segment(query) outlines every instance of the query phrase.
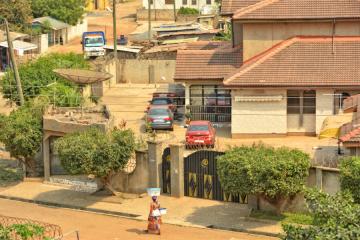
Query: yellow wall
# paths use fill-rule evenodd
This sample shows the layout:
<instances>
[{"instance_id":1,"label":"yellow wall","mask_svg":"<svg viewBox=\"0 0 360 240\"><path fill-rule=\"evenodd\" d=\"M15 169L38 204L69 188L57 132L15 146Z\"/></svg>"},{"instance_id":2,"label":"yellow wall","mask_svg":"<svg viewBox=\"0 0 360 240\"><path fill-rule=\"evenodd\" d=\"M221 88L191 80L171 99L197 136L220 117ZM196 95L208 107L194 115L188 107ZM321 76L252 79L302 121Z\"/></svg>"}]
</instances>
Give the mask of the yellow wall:
<instances>
[{"instance_id":1,"label":"yellow wall","mask_svg":"<svg viewBox=\"0 0 360 240\"><path fill-rule=\"evenodd\" d=\"M302 35L307 36L316 36L323 35L330 36L332 35L333 27L332 22L316 22L311 23L249 23L243 24L243 33L242 31L244 48L244 61L262 52L276 44L291 37ZM360 36L360 22L354 22L337 22L335 25L335 34L341 36Z\"/></svg>"},{"instance_id":2,"label":"yellow wall","mask_svg":"<svg viewBox=\"0 0 360 240\"><path fill-rule=\"evenodd\" d=\"M105 10L105 8L109 6L109 4L107 0L88 0L88 3L86 9L88 11L101 10ZM98 8L96 10L95 7L95 1L97 1Z\"/></svg>"}]
</instances>

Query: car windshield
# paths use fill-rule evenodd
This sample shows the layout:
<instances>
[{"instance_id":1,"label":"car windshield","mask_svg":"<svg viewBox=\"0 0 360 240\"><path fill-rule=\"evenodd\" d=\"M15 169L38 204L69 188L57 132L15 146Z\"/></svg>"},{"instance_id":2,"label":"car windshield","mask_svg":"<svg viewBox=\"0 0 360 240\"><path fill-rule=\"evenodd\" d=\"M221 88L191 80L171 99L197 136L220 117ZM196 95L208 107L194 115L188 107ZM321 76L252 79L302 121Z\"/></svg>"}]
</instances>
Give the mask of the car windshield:
<instances>
[{"instance_id":1,"label":"car windshield","mask_svg":"<svg viewBox=\"0 0 360 240\"><path fill-rule=\"evenodd\" d=\"M190 125L189 127L189 131L207 131L209 130L208 125Z\"/></svg>"},{"instance_id":2,"label":"car windshield","mask_svg":"<svg viewBox=\"0 0 360 240\"><path fill-rule=\"evenodd\" d=\"M161 109L163 108L157 109L158 108L154 109L150 109L149 111L149 115L168 115L169 113L167 109Z\"/></svg>"},{"instance_id":3,"label":"car windshield","mask_svg":"<svg viewBox=\"0 0 360 240\"><path fill-rule=\"evenodd\" d=\"M171 104L171 100L169 99L153 99L152 102L153 105L164 105Z\"/></svg>"},{"instance_id":4,"label":"car windshield","mask_svg":"<svg viewBox=\"0 0 360 240\"><path fill-rule=\"evenodd\" d=\"M90 47L103 46L104 45L104 41L103 37L88 37L90 38L85 38L85 45L86 47Z\"/></svg>"}]
</instances>

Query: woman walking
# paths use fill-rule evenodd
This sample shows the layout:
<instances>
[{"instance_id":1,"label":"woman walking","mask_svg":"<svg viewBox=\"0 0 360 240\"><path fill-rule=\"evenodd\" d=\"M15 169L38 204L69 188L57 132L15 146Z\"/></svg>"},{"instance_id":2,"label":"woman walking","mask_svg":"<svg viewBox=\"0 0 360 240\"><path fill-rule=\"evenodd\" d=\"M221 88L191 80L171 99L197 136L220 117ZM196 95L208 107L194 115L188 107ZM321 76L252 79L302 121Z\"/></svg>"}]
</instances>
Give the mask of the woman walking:
<instances>
[{"instance_id":1,"label":"woman walking","mask_svg":"<svg viewBox=\"0 0 360 240\"><path fill-rule=\"evenodd\" d=\"M160 205L158 201L157 196L152 196L152 201L150 205L150 211L148 219L148 225L147 232L149 233L156 234L160 235L161 214L160 213Z\"/></svg>"}]
</instances>

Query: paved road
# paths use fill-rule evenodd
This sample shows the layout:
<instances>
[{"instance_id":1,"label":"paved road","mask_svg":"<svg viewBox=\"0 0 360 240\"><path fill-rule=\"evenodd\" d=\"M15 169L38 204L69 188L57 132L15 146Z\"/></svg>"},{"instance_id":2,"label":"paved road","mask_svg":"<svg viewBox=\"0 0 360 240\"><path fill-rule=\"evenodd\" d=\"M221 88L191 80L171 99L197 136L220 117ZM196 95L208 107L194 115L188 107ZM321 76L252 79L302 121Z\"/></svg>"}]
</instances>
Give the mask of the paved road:
<instances>
[{"instance_id":1,"label":"paved road","mask_svg":"<svg viewBox=\"0 0 360 240\"><path fill-rule=\"evenodd\" d=\"M204 239L209 240L258 240L271 240L276 238L252 235L243 233L232 232L216 230L201 229L188 227L182 227L171 225L162 225L162 236L148 235L143 232L146 226L146 222L139 221L116 217L102 215L65 209L41 206L29 203L0 199L0 214L8 216L27 218L50 223L60 225L65 233L76 229L80 231L80 240L117 240L124 239L128 240L147 239L196 240L200 240ZM75 235L65 238L65 240L75 240Z\"/></svg>"}]
</instances>

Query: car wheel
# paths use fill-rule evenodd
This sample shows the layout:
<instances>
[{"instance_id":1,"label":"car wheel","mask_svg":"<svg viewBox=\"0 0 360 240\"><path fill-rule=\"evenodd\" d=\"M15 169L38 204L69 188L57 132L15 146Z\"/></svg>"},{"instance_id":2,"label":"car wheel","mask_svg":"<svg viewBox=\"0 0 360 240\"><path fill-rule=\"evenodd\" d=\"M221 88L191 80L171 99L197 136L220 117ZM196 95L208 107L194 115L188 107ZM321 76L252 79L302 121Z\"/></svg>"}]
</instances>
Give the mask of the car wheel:
<instances>
[{"instance_id":1,"label":"car wheel","mask_svg":"<svg viewBox=\"0 0 360 240\"><path fill-rule=\"evenodd\" d=\"M210 148L214 149L213 148L215 147L213 143L211 146L210 144Z\"/></svg>"},{"instance_id":2,"label":"car wheel","mask_svg":"<svg viewBox=\"0 0 360 240\"><path fill-rule=\"evenodd\" d=\"M174 128L172 127L171 126L170 131L174 131Z\"/></svg>"}]
</instances>

